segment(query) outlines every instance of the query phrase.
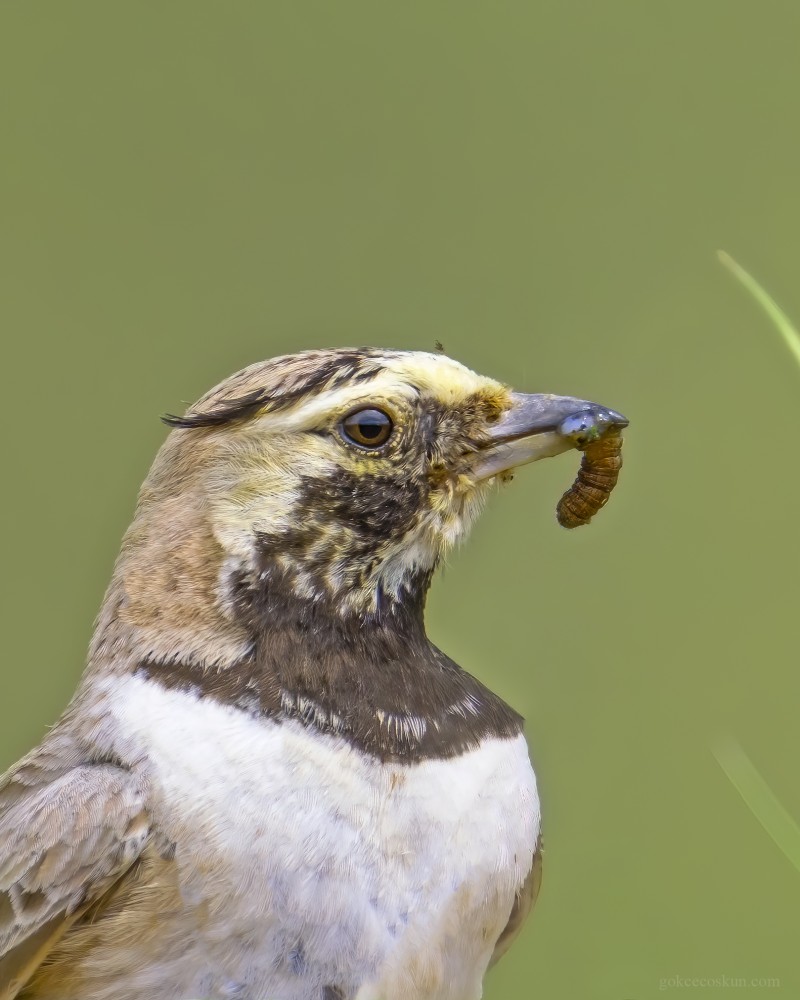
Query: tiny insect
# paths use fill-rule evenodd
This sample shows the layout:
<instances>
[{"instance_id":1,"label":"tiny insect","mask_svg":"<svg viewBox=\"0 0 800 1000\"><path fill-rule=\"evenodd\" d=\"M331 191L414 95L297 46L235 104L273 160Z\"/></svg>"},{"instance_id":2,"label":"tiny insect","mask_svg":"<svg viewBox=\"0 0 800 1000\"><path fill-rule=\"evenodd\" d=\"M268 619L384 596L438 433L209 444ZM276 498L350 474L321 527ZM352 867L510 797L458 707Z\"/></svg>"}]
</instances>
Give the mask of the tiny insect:
<instances>
[{"instance_id":1,"label":"tiny insect","mask_svg":"<svg viewBox=\"0 0 800 1000\"><path fill-rule=\"evenodd\" d=\"M558 523L568 529L588 524L592 518L606 503L617 482L622 462L621 450L622 446L621 423L614 421L610 426L590 412L576 414L565 419L559 429L562 434L574 440L577 448L583 452L581 464L574 482L561 498L556 509Z\"/></svg>"}]
</instances>

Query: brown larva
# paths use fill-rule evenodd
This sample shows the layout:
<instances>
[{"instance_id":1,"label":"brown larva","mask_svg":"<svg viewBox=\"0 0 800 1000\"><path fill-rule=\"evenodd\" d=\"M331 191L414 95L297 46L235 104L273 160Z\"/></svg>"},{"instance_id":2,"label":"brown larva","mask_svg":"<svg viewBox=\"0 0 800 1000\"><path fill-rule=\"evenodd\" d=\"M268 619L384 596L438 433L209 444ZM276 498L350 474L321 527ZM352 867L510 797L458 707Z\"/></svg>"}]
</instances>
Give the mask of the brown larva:
<instances>
[{"instance_id":1,"label":"brown larva","mask_svg":"<svg viewBox=\"0 0 800 1000\"><path fill-rule=\"evenodd\" d=\"M621 450L622 446L622 436L617 430L609 430L601 437L589 442L582 447L583 454L581 464L574 482L561 498L556 509L558 523L568 529L588 524L593 516L604 506L617 482L622 462Z\"/></svg>"}]
</instances>

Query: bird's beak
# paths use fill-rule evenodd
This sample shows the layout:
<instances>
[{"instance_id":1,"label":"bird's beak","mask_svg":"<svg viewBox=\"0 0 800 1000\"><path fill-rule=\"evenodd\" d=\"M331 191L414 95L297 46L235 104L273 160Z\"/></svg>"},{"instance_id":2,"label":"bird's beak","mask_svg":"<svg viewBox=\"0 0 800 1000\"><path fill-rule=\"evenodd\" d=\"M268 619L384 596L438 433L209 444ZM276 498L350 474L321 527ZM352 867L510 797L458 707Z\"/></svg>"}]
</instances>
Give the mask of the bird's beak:
<instances>
[{"instance_id":1,"label":"bird's beak","mask_svg":"<svg viewBox=\"0 0 800 1000\"><path fill-rule=\"evenodd\" d=\"M511 393L512 405L497 422L487 429L487 441L477 454L473 472L480 481L508 471L521 465L559 454L603 437L608 433L618 431L627 426L628 420L616 411L592 402L571 397L542 394Z\"/></svg>"}]
</instances>

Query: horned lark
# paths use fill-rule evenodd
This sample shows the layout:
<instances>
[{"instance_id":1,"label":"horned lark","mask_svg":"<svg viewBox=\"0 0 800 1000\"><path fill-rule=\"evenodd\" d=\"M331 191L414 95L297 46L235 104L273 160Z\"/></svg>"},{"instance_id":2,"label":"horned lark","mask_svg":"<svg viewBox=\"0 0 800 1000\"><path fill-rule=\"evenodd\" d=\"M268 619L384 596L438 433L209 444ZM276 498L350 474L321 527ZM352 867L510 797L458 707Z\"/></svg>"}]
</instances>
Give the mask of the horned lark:
<instances>
[{"instance_id":1,"label":"horned lark","mask_svg":"<svg viewBox=\"0 0 800 1000\"><path fill-rule=\"evenodd\" d=\"M576 443L558 427L576 412L617 430L626 422L618 414L574 398L519 394L438 354L354 349L308 352L255 365L221 383L181 417L167 418L173 428L146 479L99 615L84 677L66 713L39 746L0 780L0 996L56 1000L469 1000L480 997L485 970L517 933L537 894L541 871L539 797L518 714L428 641L422 613L431 576L446 550L466 535L492 487L518 465L565 451Z\"/></svg>"}]
</instances>

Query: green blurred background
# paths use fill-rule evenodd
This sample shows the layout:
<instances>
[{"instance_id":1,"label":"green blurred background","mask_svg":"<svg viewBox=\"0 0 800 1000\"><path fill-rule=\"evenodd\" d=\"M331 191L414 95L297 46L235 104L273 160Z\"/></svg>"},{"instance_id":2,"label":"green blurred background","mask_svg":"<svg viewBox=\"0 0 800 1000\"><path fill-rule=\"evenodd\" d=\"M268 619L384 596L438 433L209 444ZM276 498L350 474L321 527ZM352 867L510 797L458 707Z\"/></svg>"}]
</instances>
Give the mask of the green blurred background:
<instances>
[{"instance_id":1,"label":"green blurred background","mask_svg":"<svg viewBox=\"0 0 800 1000\"><path fill-rule=\"evenodd\" d=\"M157 419L239 367L272 354L320 345L369 344L431 349L437 339L463 363L526 389L579 395L617 407L631 418L620 487L593 527L569 534L555 523L554 504L577 470L576 455L527 469L493 503L468 546L453 558L433 592L428 623L435 641L524 712L540 777L546 820L545 882L536 914L521 940L487 980L488 1000L657 997L673 977L778 979L780 987L740 987L737 996L800 995L800 876L760 827L714 760L708 745L720 733L736 737L789 811L800 819L797 773L798 469L791 458L800 403L800 372L762 314L714 258L722 246L753 271L797 320L800 247L800 5L794 0L688 0L624 2L165 2L5 2L0 9L0 322L4 378L2 767L35 744L69 699L134 495L165 432Z\"/></svg>"}]
</instances>

